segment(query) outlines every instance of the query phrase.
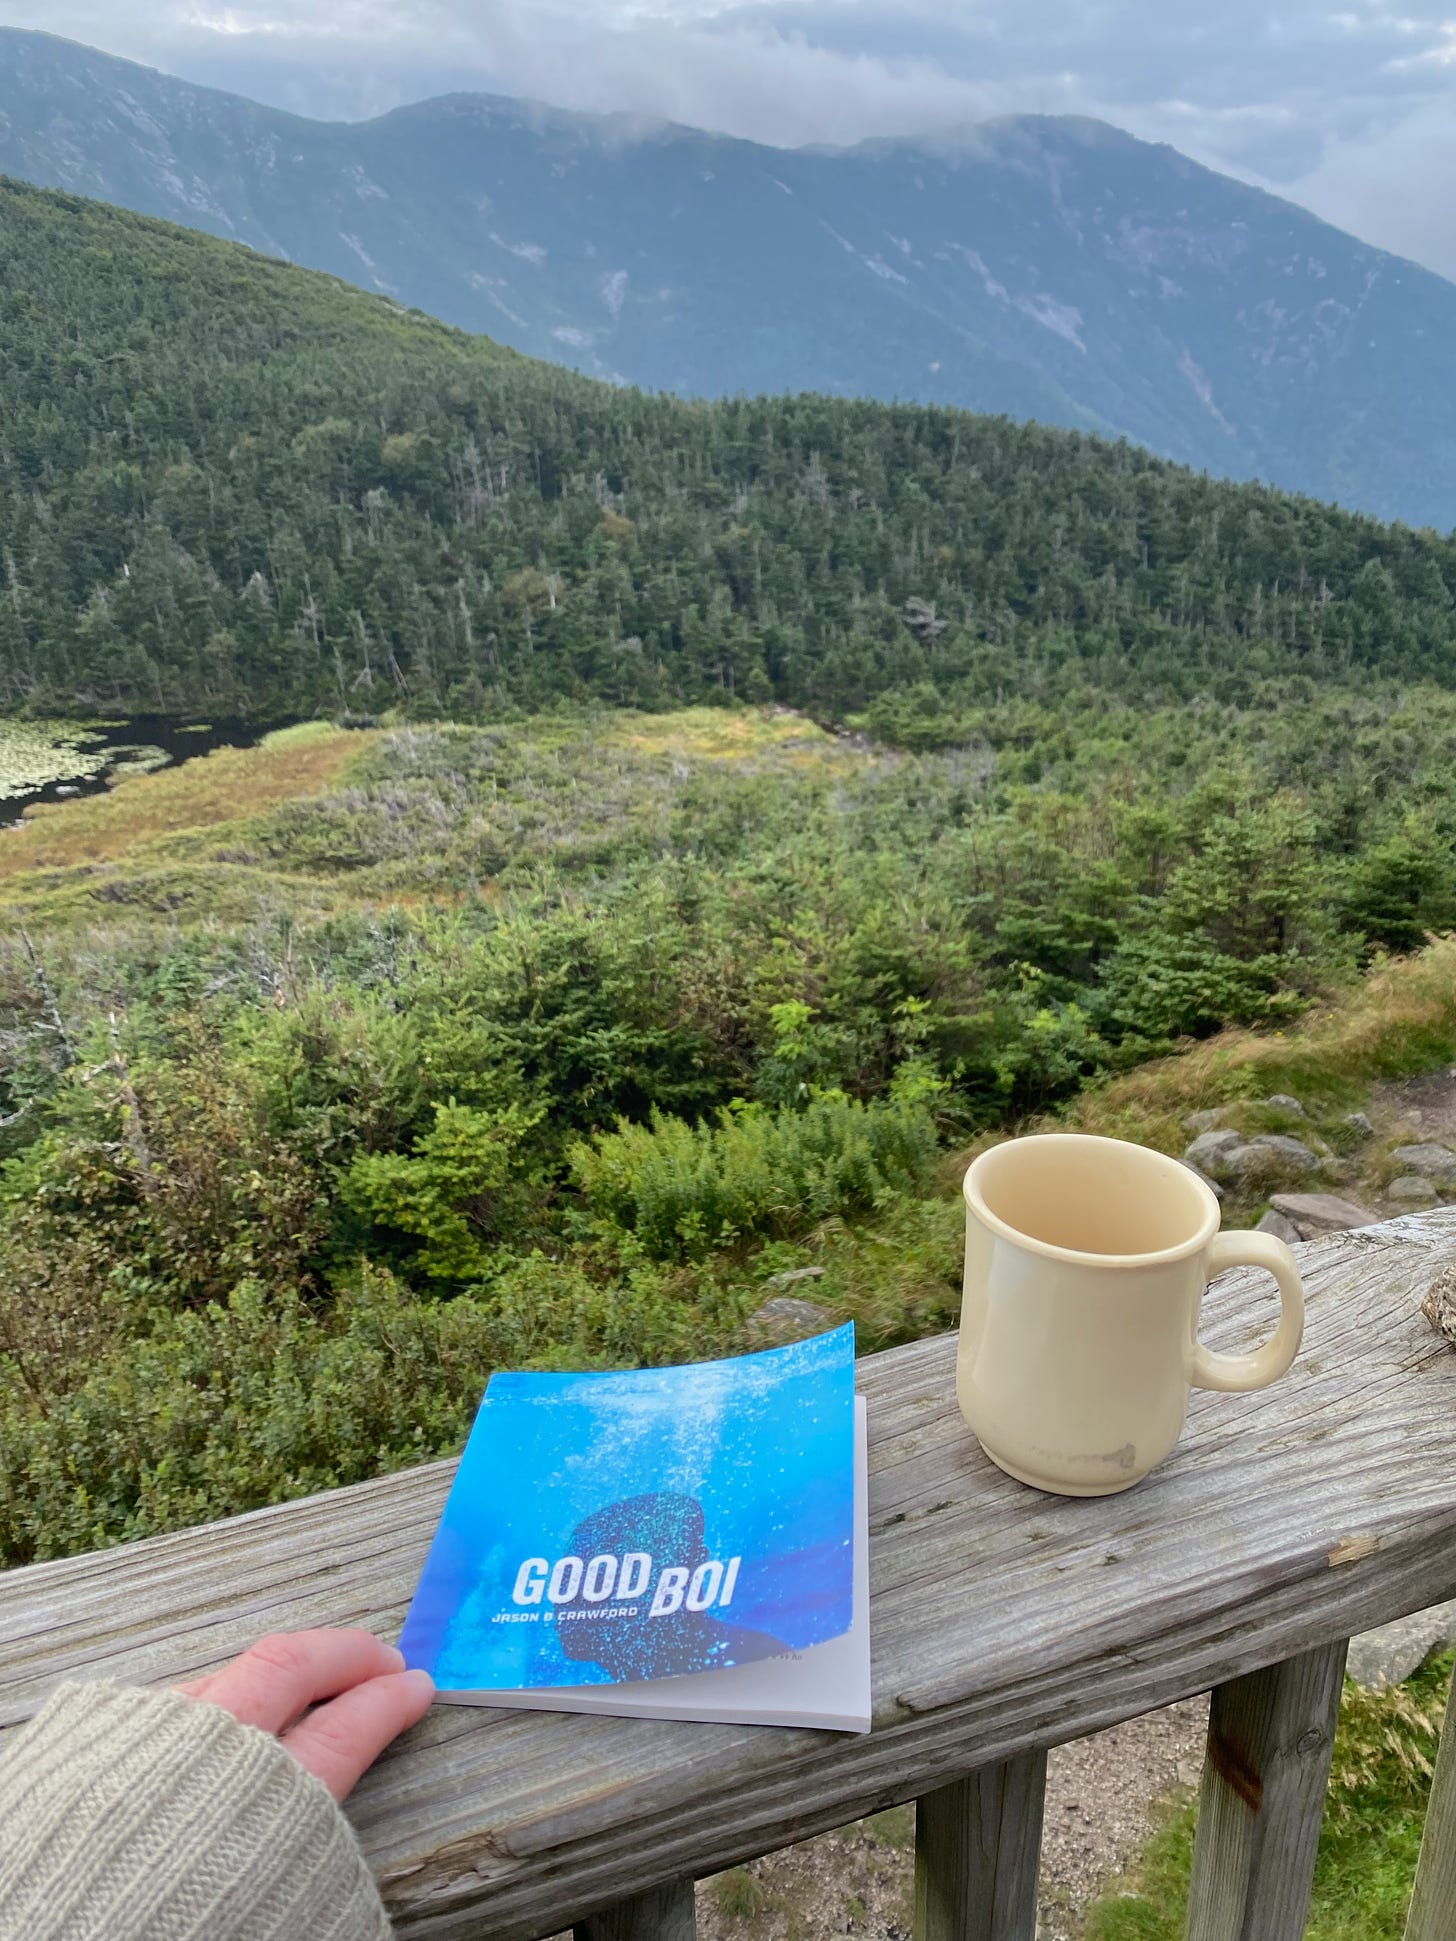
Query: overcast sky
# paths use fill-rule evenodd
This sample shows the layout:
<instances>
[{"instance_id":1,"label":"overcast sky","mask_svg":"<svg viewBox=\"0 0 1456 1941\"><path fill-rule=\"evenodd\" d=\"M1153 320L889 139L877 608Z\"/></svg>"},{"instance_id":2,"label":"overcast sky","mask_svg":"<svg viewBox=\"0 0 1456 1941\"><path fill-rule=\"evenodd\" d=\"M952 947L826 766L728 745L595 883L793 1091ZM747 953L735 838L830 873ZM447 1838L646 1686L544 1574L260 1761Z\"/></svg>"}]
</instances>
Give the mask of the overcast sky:
<instances>
[{"instance_id":1,"label":"overcast sky","mask_svg":"<svg viewBox=\"0 0 1456 1941\"><path fill-rule=\"evenodd\" d=\"M625 109L783 145L922 131L1008 112L1088 112L1287 194L1346 229L1456 276L1456 0L964 0L234 0L0 0L0 24L45 28L184 76L310 114L353 118L449 89L485 88L585 110Z\"/></svg>"}]
</instances>

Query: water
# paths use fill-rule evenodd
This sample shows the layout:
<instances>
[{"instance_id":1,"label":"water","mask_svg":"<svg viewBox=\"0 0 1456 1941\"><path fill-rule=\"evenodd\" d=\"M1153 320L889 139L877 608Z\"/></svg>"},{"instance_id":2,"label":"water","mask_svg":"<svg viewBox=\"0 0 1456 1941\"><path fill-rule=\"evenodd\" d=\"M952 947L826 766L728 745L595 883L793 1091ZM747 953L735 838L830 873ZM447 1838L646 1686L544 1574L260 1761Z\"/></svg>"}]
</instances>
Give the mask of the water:
<instances>
[{"instance_id":1,"label":"water","mask_svg":"<svg viewBox=\"0 0 1456 1941\"><path fill-rule=\"evenodd\" d=\"M31 805L98 793L129 774L150 772L223 747L251 747L278 724L227 719L189 724L158 715L139 715L98 724L57 721L0 720L0 824L17 822Z\"/></svg>"}]
</instances>

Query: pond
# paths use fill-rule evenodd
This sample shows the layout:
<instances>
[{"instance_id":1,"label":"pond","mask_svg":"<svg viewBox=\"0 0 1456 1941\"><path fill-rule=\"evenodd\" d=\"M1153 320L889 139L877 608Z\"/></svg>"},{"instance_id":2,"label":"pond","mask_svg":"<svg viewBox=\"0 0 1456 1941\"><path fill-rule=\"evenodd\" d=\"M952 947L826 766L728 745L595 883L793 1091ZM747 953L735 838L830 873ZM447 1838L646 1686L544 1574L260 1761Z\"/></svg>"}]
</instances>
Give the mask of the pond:
<instances>
[{"instance_id":1,"label":"pond","mask_svg":"<svg viewBox=\"0 0 1456 1941\"><path fill-rule=\"evenodd\" d=\"M129 774L146 773L225 746L250 747L278 724L232 720L187 724L163 716L139 715L95 724L52 719L0 719L0 823L14 824L32 804L99 792Z\"/></svg>"}]
</instances>

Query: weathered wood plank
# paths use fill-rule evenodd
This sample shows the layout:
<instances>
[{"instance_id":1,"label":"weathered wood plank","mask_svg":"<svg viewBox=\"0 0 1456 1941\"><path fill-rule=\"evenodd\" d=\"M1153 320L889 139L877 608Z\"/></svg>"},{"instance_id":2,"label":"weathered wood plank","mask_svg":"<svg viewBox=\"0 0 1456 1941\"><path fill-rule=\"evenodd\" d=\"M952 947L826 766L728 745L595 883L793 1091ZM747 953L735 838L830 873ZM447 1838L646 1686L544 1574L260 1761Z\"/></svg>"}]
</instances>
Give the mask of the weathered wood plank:
<instances>
[{"instance_id":1,"label":"weathered wood plank","mask_svg":"<svg viewBox=\"0 0 1456 1941\"><path fill-rule=\"evenodd\" d=\"M661 1885L707 1873L931 1790L971 1770L1074 1737L1456 1594L1456 1359L1417 1312L1430 1278L1456 1257L1456 1211L1444 1210L1302 1248L1310 1301L1307 1343L1289 1379L1258 1395L1196 1395L1185 1439L1168 1463L1127 1496L1082 1501L1040 1497L987 1462L955 1411L952 1336L917 1344L860 1364L870 1410L875 1732L862 1736L437 1708L368 1775L350 1806L402 1938L525 1941ZM0 1577L0 1723L23 1719L65 1675L178 1680L220 1663L263 1629L329 1621L397 1627L449 1480L448 1465L436 1466L94 1557L45 1564ZM1267 1282L1242 1273L1222 1282L1208 1303L1210 1345L1242 1351L1268 1331L1274 1306Z\"/></svg>"},{"instance_id":2,"label":"weathered wood plank","mask_svg":"<svg viewBox=\"0 0 1456 1941\"><path fill-rule=\"evenodd\" d=\"M1207 1756L1199 1804L1187 1929L1188 1941L1300 1941L1305 1927L1340 1702L1347 1640L1305 1653L1219 1686L1212 1696Z\"/></svg>"},{"instance_id":3,"label":"weathered wood plank","mask_svg":"<svg viewBox=\"0 0 1456 1941\"><path fill-rule=\"evenodd\" d=\"M1036 1941L1038 1872L1042 1833L1047 1753L1040 1749L988 1767L921 1797L916 1804L915 1941Z\"/></svg>"},{"instance_id":4,"label":"weathered wood plank","mask_svg":"<svg viewBox=\"0 0 1456 1941\"><path fill-rule=\"evenodd\" d=\"M1456 1920L1456 1681L1452 1682L1422 1838L1419 1861L1404 1941L1448 1941Z\"/></svg>"},{"instance_id":5,"label":"weathered wood plank","mask_svg":"<svg viewBox=\"0 0 1456 1941\"><path fill-rule=\"evenodd\" d=\"M618 1904L575 1924L573 1941L695 1941L696 1929L694 1882L675 1882Z\"/></svg>"}]
</instances>

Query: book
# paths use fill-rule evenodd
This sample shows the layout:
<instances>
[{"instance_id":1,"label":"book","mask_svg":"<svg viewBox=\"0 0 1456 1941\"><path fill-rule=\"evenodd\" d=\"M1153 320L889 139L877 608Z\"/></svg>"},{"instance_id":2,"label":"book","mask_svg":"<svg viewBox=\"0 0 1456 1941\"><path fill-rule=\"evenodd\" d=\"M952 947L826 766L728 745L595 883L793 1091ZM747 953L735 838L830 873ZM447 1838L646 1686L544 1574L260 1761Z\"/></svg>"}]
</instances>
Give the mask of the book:
<instances>
[{"instance_id":1,"label":"book","mask_svg":"<svg viewBox=\"0 0 1456 1941\"><path fill-rule=\"evenodd\" d=\"M853 1326L804 1341L727 1360L620 1373L498 1373L490 1378L399 1639L408 1665L430 1671L443 1702L714 1722L767 1723L864 1732L870 1723L865 1403L855 1396Z\"/></svg>"}]
</instances>

